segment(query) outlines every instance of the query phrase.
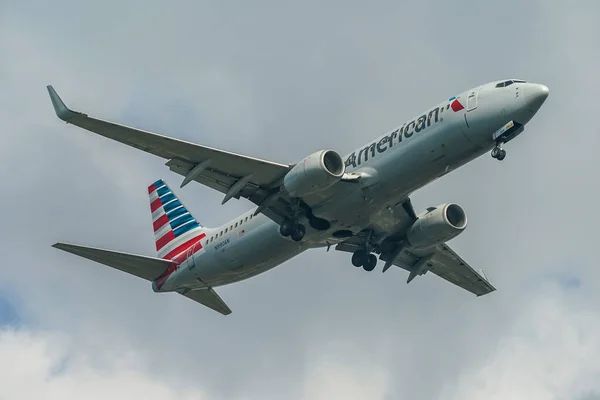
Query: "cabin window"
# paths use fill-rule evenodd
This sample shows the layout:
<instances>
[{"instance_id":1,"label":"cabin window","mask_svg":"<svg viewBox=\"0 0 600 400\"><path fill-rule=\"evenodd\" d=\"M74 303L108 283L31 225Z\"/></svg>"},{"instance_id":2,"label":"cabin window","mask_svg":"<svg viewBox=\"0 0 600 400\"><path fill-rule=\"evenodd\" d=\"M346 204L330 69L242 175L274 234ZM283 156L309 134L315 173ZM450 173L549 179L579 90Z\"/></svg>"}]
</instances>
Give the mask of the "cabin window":
<instances>
[{"instance_id":1,"label":"cabin window","mask_svg":"<svg viewBox=\"0 0 600 400\"><path fill-rule=\"evenodd\" d=\"M246 215L245 222L249 221L248 220L248 217Z\"/></svg>"},{"instance_id":2,"label":"cabin window","mask_svg":"<svg viewBox=\"0 0 600 400\"><path fill-rule=\"evenodd\" d=\"M238 224L236 221L235 226L237 229Z\"/></svg>"},{"instance_id":3,"label":"cabin window","mask_svg":"<svg viewBox=\"0 0 600 400\"><path fill-rule=\"evenodd\" d=\"M223 232L222 230L219 235L220 236L222 236Z\"/></svg>"}]
</instances>

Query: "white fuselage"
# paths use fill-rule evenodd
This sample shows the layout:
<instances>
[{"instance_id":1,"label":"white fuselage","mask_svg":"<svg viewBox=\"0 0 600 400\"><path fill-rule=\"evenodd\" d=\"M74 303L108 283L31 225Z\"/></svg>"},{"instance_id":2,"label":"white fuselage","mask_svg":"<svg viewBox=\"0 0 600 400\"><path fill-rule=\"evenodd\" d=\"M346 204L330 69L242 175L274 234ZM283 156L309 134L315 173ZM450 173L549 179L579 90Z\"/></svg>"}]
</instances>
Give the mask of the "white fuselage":
<instances>
[{"instance_id":1,"label":"white fuselage","mask_svg":"<svg viewBox=\"0 0 600 400\"><path fill-rule=\"evenodd\" d=\"M394 130L370 142L345 157L347 173L355 173L362 176L358 183L339 182L322 192L312 195L305 199L312 207L314 215L332 222L330 229L319 232L308 227L304 239L299 242L280 236L279 225L262 214L252 216L254 209L220 227L206 230L206 237L200 242L203 248L184 261L163 286L161 291L224 285L252 277L273 268L310 248L327 246L344 240L332 236L333 232L343 230L358 232L367 228L385 232L393 232L396 224L394 209L414 191L491 150L495 145L492 135L511 119L525 126L541 106L538 94L546 88L541 85L519 82L506 87L497 88L494 81L455 96L459 103L455 108L465 107L457 111L452 106L453 98L428 109Z\"/></svg>"}]
</instances>

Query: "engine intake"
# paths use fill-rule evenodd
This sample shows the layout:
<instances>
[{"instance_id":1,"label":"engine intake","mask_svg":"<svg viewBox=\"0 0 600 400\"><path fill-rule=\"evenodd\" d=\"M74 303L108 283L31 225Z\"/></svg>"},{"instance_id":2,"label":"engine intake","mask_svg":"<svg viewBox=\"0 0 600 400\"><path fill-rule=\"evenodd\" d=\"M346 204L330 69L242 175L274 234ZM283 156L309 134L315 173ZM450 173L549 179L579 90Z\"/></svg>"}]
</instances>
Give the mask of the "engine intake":
<instances>
[{"instance_id":1,"label":"engine intake","mask_svg":"<svg viewBox=\"0 0 600 400\"><path fill-rule=\"evenodd\" d=\"M446 203L436 207L428 208L427 211L421 214L407 233L407 239L411 247L420 249L432 247L452 239L459 235L467 227L467 217L465 212L459 205L452 203Z\"/></svg>"},{"instance_id":2,"label":"engine intake","mask_svg":"<svg viewBox=\"0 0 600 400\"><path fill-rule=\"evenodd\" d=\"M340 180L345 172L345 164L341 156L336 152L332 150L322 150L310 155L293 167L285 176L283 182L283 186L287 193L292 197L301 197L324 190L330 187Z\"/></svg>"}]
</instances>

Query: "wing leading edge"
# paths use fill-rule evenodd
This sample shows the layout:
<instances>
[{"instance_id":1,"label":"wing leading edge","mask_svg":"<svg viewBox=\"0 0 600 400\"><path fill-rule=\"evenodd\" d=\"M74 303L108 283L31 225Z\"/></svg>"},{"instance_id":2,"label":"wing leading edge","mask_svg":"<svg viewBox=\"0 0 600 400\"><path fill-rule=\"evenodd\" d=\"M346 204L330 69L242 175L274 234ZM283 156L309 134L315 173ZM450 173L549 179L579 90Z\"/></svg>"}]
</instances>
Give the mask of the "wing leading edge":
<instances>
[{"instance_id":1,"label":"wing leading edge","mask_svg":"<svg viewBox=\"0 0 600 400\"><path fill-rule=\"evenodd\" d=\"M182 187L193 180L225 194L223 202L233 198L245 197L260 207L269 199L272 199L282 180L292 166L251 157L208 147L185 141L91 117L84 113L71 110L67 107L50 84L47 88L57 117L68 123L105 137L168 160L166 164L170 170L183 176ZM269 205L260 209L266 216L279 223L292 212L289 203L283 195L274 201L269 201Z\"/></svg>"}]
</instances>

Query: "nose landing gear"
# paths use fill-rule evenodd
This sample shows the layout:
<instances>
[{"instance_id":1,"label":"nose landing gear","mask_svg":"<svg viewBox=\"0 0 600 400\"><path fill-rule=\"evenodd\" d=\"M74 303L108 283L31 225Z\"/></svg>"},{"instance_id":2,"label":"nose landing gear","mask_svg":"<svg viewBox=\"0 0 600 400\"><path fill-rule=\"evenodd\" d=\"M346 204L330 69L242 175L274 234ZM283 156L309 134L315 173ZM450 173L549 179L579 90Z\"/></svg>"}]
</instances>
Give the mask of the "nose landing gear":
<instances>
[{"instance_id":1,"label":"nose landing gear","mask_svg":"<svg viewBox=\"0 0 600 400\"><path fill-rule=\"evenodd\" d=\"M524 125L519 123L515 121L509 121L508 123L499 129L492 135L492 139L495 141L496 145L493 149L491 153L492 157L501 161L506 157L506 151L502 147L503 144L508 142L513 139L517 136L524 131Z\"/></svg>"},{"instance_id":2,"label":"nose landing gear","mask_svg":"<svg viewBox=\"0 0 600 400\"><path fill-rule=\"evenodd\" d=\"M506 152L502 147L502 143L499 143L492 149L491 154L492 157L501 161L506 157Z\"/></svg>"}]
</instances>

